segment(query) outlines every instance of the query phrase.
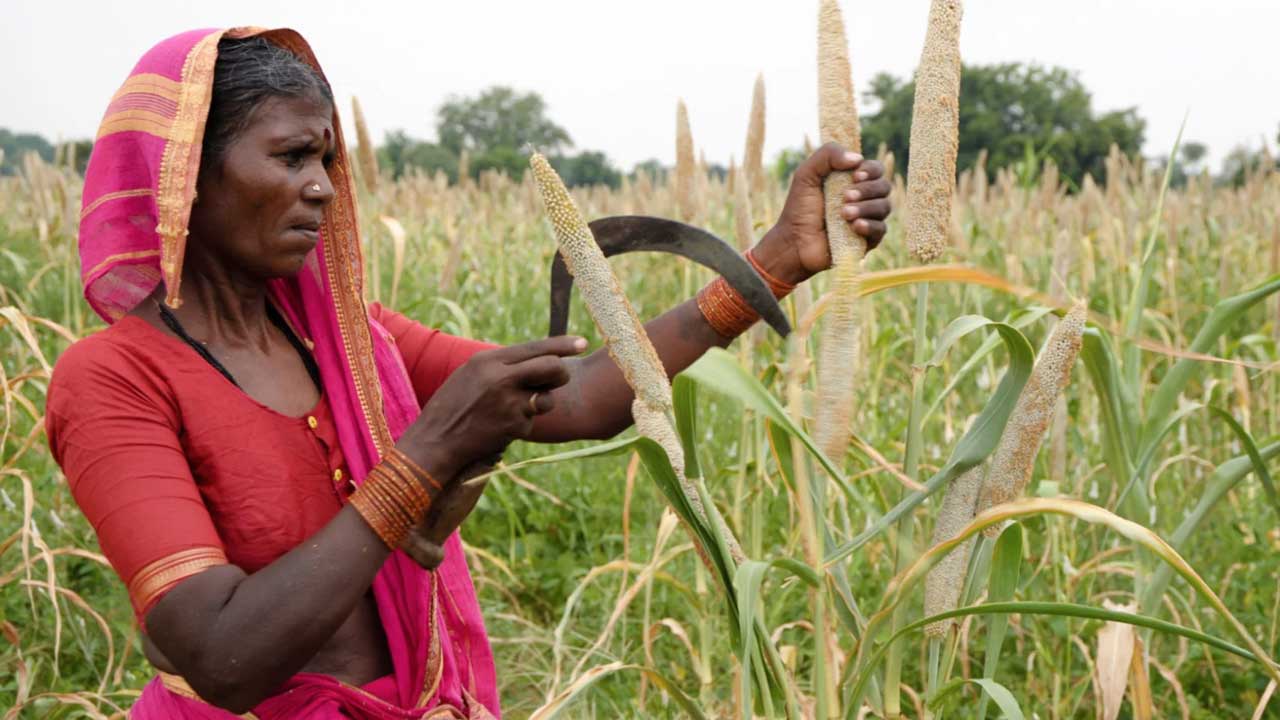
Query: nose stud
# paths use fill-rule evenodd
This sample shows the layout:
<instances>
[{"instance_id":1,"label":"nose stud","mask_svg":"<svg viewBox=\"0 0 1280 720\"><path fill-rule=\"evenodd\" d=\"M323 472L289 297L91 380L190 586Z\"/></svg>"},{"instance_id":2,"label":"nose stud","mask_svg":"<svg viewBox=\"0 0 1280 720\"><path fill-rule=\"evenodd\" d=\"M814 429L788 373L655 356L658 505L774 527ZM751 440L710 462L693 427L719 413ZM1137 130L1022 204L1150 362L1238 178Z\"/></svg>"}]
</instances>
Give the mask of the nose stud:
<instances>
[{"instance_id":1,"label":"nose stud","mask_svg":"<svg viewBox=\"0 0 1280 720\"><path fill-rule=\"evenodd\" d=\"M313 192L319 192L321 191L321 187L319 183L314 183L316 184L311 185L309 189Z\"/></svg>"}]
</instances>

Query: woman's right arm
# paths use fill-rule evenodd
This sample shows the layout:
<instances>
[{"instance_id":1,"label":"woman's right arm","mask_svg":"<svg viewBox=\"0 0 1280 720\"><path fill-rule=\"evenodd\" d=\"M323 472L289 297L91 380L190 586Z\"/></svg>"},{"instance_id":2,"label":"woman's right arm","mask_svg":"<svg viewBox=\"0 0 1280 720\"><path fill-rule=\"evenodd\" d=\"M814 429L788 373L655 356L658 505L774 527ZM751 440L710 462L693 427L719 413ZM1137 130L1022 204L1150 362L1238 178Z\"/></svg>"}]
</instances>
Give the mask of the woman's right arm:
<instances>
[{"instance_id":1,"label":"woman's right arm","mask_svg":"<svg viewBox=\"0 0 1280 720\"><path fill-rule=\"evenodd\" d=\"M210 567L180 581L147 607L139 607L150 639L198 694L208 702L237 713L248 711L304 666L344 622L367 591L390 551L356 509L349 505L302 544L251 575L230 564ZM199 497L177 440L177 427L171 409L116 373L103 372L86 357L60 362L50 394L50 440L79 502L99 534L103 550L122 573L112 550L122 541L101 535L110 515L128 514L128 525L120 529L142 544L152 528L172 528L163 503L155 504L127 476L146 468L165 468L162 485ZM528 435L534 417L527 401L532 388L555 387L567 380L562 357L581 352L573 338L555 338L477 354L444 383L396 446L446 485L468 464L500 453L510 440ZM132 504L99 513L105 493L121 485L131 488Z\"/></svg>"}]
</instances>

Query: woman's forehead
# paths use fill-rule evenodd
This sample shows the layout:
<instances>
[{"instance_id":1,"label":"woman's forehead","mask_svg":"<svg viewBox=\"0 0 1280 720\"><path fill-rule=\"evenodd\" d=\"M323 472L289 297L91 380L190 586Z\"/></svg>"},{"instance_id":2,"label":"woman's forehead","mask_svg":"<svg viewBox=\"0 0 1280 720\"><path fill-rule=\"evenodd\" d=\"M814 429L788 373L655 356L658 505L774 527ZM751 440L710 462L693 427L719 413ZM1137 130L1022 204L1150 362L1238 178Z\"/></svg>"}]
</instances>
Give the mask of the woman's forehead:
<instances>
[{"instance_id":1,"label":"woman's forehead","mask_svg":"<svg viewBox=\"0 0 1280 720\"><path fill-rule=\"evenodd\" d=\"M248 131L262 133L281 139L303 134L317 136L329 141L333 136L333 105L326 99L320 97L299 96L295 97L271 97L264 101L255 112Z\"/></svg>"}]
</instances>

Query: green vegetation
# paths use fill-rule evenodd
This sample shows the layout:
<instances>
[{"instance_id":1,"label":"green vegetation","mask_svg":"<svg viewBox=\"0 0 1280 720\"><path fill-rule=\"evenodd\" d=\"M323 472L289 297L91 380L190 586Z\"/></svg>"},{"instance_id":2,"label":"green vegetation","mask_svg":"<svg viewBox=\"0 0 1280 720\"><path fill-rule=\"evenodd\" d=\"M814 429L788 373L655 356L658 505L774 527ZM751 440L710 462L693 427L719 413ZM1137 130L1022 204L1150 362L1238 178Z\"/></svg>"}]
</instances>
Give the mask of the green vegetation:
<instances>
[{"instance_id":1,"label":"green vegetation","mask_svg":"<svg viewBox=\"0 0 1280 720\"><path fill-rule=\"evenodd\" d=\"M628 433L617 443L514 447L463 531L498 661L506 715L629 717L742 716L748 703L778 715L811 706L816 681L811 588L828 598L834 708L855 715L860 699L878 708L890 630L901 639L902 710L909 717L974 717L988 693L993 707L1031 717L1091 717L1104 702L1100 637L1132 622L1145 654L1118 701L1134 718L1150 699L1155 717L1219 718L1251 715L1269 685L1264 656L1280 650L1280 533L1271 479L1280 453L1279 281L1280 173L1255 165L1237 189L1193 180L1163 196L1161 175L1114 150L1105 161L1106 187L1086 180L1069 196L1056 173L962 173L957 192L958 233L938 264L919 269L907 258L900 217L867 262L852 441L843 456L827 458L807 443L823 296L831 281L823 276L786 302L797 331L788 343L761 331L696 366L674 387L675 411L690 468L740 541L747 559L729 578L706 571L667 505L678 502L657 447ZM80 180L61 169L34 161L0 187L0 566L0 707L23 705L18 717L118 716L148 678L123 586L104 562L43 442L40 423L49 366L68 343L100 326L80 299L75 244ZM527 340L545 332L552 237L534 187L485 171L476 183L455 187L414 172L363 197L371 297L387 301L397 275L395 307L428 324L501 343ZM928 544L942 495L928 495L993 448L998 433L973 418L1006 415L1050 326L1048 307L1069 307L1070 298L1086 298L1091 312L1084 348L1065 393L1064 423L1037 457L1026 499L992 509L964 532L1013 519L999 541L977 538L956 615L961 624L931 650L922 603L923 572L949 547ZM701 269L672 258L640 256L610 262L642 318L691 296L709 278ZM578 189L573 196L588 218L631 211L671 217L677 213L672 187L644 176L618 190ZM698 195L710 230L732 237L734 197L717 177L708 177ZM908 423L918 391L918 475L904 474ZM752 198L758 229L783 199L781 183ZM803 548L814 528L828 534L826 563L816 573ZM380 214L396 218L408 232L404 261L399 264ZM599 343L586 311L576 303L570 327ZM926 306L903 284L930 282ZM920 559L893 582L898 555ZM529 462L572 450L582 457ZM802 501L818 513L801 523ZM894 204L905 208L900 176ZM912 348L915 326L927 346Z\"/></svg>"}]
</instances>

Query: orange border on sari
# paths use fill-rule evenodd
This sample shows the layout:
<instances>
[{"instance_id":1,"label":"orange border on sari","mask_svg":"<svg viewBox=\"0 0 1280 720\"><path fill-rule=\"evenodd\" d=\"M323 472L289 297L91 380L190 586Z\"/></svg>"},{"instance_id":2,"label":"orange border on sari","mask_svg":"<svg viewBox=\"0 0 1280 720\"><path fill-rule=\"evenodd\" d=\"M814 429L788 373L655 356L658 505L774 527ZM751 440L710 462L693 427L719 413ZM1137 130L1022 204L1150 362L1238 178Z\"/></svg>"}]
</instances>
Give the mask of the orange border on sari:
<instances>
[{"instance_id":1,"label":"orange border on sari","mask_svg":"<svg viewBox=\"0 0 1280 720\"><path fill-rule=\"evenodd\" d=\"M182 69L177 112L170 127L160 165L157 199L157 231L161 241L161 267L166 286L166 304L175 309L180 305L179 291L189 216L194 199L200 161L200 152L208 109L211 99L213 74L215 68L218 43L224 33L214 32L201 39L187 56Z\"/></svg>"},{"instance_id":2,"label":"orange border on sari","mask_svg":"<svg viewBox=\"0 0 1280 720\"><path fill-rule=\"evenodd\" d=\"M151 196L155 192L149 187L126 190L122 190L103 194L94 200L81 211L80 218L82 220L103 204L110 201L118 199L132 197Z\"/></svg>"},{"instance_id":3,"label":"orange border on sari","mask_svg":"<svg viewBox=\"0 0 1280 720\"><path fill-rule=\"evenodd\" d=\"M153 73L141 73L129 77L112 97L111 102L118 100L126 95L133 93L142 93L154 95L178 103L181 92L181 83L161 75Z\"/></svg>"},{"instance_id":4,"label":"orange border on sari","mask_svg":"<svg viewBox=\"0 0 1280 720\"><path fill-rule=\"evenodd\" d=\"M148 110L135 108L121 111L113 114L104 119L94 140L100 140L106 136L122 132L134 131L147 133L156 137L163 138L169 134L172 128L171 120L163 115Z\"/></svg>"},{"instance_id":5,"label":"orange border on sari","mask_svg":"<svg viewBox=\"0 0 1280 720\"><path fill-rule=\"evenodd\" d=\"M126 260L133 260L155 256L159 254L160 250L143 250L132 252L120 253L110 256L97 264L86 276L91 276L103 267L107 265Z\"/></svg>"},{"instance_id":6,"label":"orange border on sari","mask_svg":"<svg viewBox=\"0 0 1280 720\"><path fill-rule=\"evenodd\" d=\"M322 230L325 238L324 249L328 280L334 291L336 311L348 362L355 377L355 388L376 448L381 456L394 442L384 416L380 381L374 361L374 348L362 286L363 270L358 241L358 212L355 200L354 176L351 171L345 142L338 142L335 156L328 173L335 192L335 200L326 206ZM323 76L323 72L310 48L298 33L289 29L256 32L302 58ZM333 117L335 137L342 138L340 120L336 111Z\"/></svg>"}]
</instances>

